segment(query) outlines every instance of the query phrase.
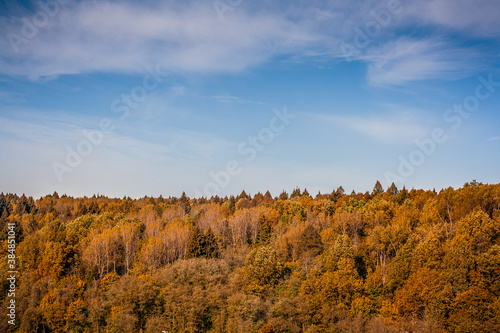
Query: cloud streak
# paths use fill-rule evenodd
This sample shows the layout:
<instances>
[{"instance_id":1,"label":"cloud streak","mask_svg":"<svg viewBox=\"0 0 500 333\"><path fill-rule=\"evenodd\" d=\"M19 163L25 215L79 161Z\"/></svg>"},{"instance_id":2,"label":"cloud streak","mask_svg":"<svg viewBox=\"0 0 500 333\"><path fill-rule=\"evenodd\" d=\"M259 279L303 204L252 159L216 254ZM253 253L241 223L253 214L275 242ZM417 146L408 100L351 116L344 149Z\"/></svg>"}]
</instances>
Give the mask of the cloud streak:
<instances>
[{"instance_id":1,"label":"cloud streak","mask_svg":"<svg viewBox=\"0 0 500 333\"><path fill-rule=\"evenodd\" d=\"M257 15L238 10L221 23L210 3L193 3L180 5L158 4L148 7L133 4L109 2L83 2L61 9L59 17L52 20L27 45L21 45L19 53L15 53L4 37L1 45L2 53L0 64L4 74L17 75L28 75L34 78L53 75L111 71L120 72L133 72L142 71L147 64L159 64L168 70L177 71L221 72L240 71L250 66L262 63L268 60L279 52L295 52L317 38L313 35L281 17L265 14ZM21 31L22 21L3 18L0 25L6 31Z\"/></svg>"},{"instance_id":2,"label":"cloud streak","mask_svg":"<svg viewBox=\"0 0 500 333\"><path fill-rule=\"evenodd\" d=\"M231 103L244 104L248 104L246 103L253 104L257 104L262 105L266 104L258 101L256 101L243 99L235 96L230 96L223 95L219 96L212 96L211 98L219 102L231 104Z\"/></svg>"},{"instance_id":3,"label":"cloud streak","mask_svg":"<svg viewBox=\"0 0 500 333\"><path fill-rule=\"evenodd\" d=\"M402 38L387 43L380 47L369 50L365 56L359 58L369 63L367 76L370 83L377 85L397 85L415 81L433 79L457 79L469 76L485 68L486 67L477 61L479 57L476 51L468 49L459 48L439 39L434 39L418 40L406 38Z\"/></svg>"},{"instance_id":4,"label":"cloud streak","mask_svg":"<svg viewBox=\"0 0 500 333\"><path fill-rule=\"evenodd\" d=\"M334 115L315 114L312 116L324 121L328 122L337 127L345 128L358 133L375 141L390 144L411 144L416 139L424 137L428 132L426 128L415 114L402 111L393 111L387 115L367 117Z\"/></svg>"},{"instance_id":5,"label":"cloud streak","mask_svg":"<svg viewBox=\"0 0 500 333\"><path fill-rule=\"evenodd\" d=\"M500 26L497 21L500 16L500 7L497 0L480 0L476 1L462 0L425 0L421 1L410 2L407 11L407 17L412 19L421 24L430 24L454 30L461 33L483 38L495 38L500 36Z\"/></svg>"},{"instance_id":6,"label":"cloud streak","mask_svg":"<svg viewBox=\"0 0 500 333\"><path fill-rule=\"evenodd\" d=\"M139 6L135 3L105 1L95 2L74 2L61 7L58 15L50 20L28 44L19 46L19 52L15 53L4 33L0 42L0 74L21 75L36 79L41 77L94 72L111 72L132 73L143 72L146 65L157 64L171 72L222 73L243 71L272 61L279 57L301 62L322 62L330 60L342 60L343 56L338 48L339 42L351 38L355 27L363 28L368 21L374 20L369 11L378 10L385 6L368 1L357 1L349 5L336 2L310 4L298 1L277 4L265 3L241 4L221 22L211 2L147 2ZM407 28L410 23L421 27L426 24L434 29L446 29L478 38L495 38L500 36L500 28L497 23L500 7L495 0L482 0L475 4L465 0L432 1L412 3L401 1L403 12L397 15L375 40L354 59L368 63L368 81L377 85L393 85L428 79L456 79L460 70L465 76L478 69L477 53L473 49L455 45L451 42L423 36L391 39L395 32ZM21 33L23 23L19 17L0 17L0 31ZM32 13L25 13L28 19Z\"/></svg>"}]
</instances>

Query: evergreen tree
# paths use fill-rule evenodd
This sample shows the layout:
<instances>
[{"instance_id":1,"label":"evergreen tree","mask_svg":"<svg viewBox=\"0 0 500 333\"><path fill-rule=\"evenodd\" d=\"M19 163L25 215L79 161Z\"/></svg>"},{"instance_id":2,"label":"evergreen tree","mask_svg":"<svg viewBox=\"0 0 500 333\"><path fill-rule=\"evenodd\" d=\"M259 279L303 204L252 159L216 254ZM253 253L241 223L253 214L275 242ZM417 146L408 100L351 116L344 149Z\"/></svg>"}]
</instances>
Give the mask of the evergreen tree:
<instances>
[{"instance_id":1,"label":"evergreen tree","mask_svg":"<svg viewBox=\"0 0 500 333\"><path fill-rule=\"evenodd\" d=\"M289 197L287 192L284 189L279 196L278 198L281 200L288 200Z\"/></svg>"},{"instance_id":2,"label":"evergreen tree","mask_svg":"<svg viewBox=\"0 0 500 333\"><path fill-rule=\"evenodd\" d=\"M380 181L377 180L377 181L374 187L372 192L372 196L374 196L376 195L384 192L384 190L380 182Z\"/></svg>"},{"instance_id":3,"label":"evergreen tree","mask_svg":"<svg viewBox=\"0 0 500 333\"><path fill-rule=\"evenodd\" d=\"M204 257L209 258L217 258L218 256L218 246L216 237L212 230L208 228L204 236L205 240Z\"/></svg>"},{"instance_id":4,"label":"evergreen tree","mask_svg":"<svg viewBox=\"0 0 500 333\"><path fill-rule=\"evenodd\" d=\"M391 185L387 190L387 194L388 193L393 196L396 196L398 193L398 189L393 181Z\"/></svg>"},{"instance_id":5,"label":"evergreen tree","mask_svg":"<svg viewBox=\"0 0 500 333\"><path fill-rule=\"evenodd\" d=\"M295 188L290 196L290 199L297 197L300 197L301 196L301 192L299 188Z\"/></svg>"},{"instance_id":6,"label":"evergreen tree","mask_svg":"<svg viewBox=\"0 0 500 333\"><path fill-rule=\"evenodd\" d=\"M202 257L203 258L214 258L218 257L218 249L217 240L212 230L211 231L210 227L204 235L196 224L192 230L191 235L188 242L186 254L186 259Z\"/></svg>"},{"instance_id":7,"label":"evergreen tree","mask_svg":"<svg viewBox=\"0 0 500 333\"><path fill-rule=\"evenodd\" d=\"M190 237L188 242L186 254L186 259L201 257L205 256L205 238L203 234L196 224L192 229Z\"/></svg>"},{"instance_id":8,"label":"evergreen tree","mask_svg":"<svg viewBox=\"0 0 500 333\"><path fill-rule=\"evenodd\" d=\"M405 200L409 197L409 194L408 189L407 191L404 185L403 188L401 191L400 190L396 196L396 202L401 205L402 204L403 204Z\"/></svg>"},{"instance_id":9,"label":"evergreen tree","mask_svg":"<svg viewBox=\"0 0 500 333\"><path fill-rule=\"evenodd\" d=\"M341 186L339 186L336 191L335 193L339 196L343 196L345 193L345 191L343 187Z\"/></svg>"},{"instance_id":10,"label":"evergreen tree","mask_svg":"<svg viewBox=\"0 0 500 333\"><path fill-rule=\"evenodd\" d=\"M239 201L237 200L242 199L244 198L250 200L251 200L251 197L248 195L246 193L243 189L239 196L237 196L235 201Z\"/></svg>"},{"instance_id":11,"label":"evergreen tree","mask_svg":"<svg viewBox=\"0 0 500 333\"><path fill-rule=\"evenodd\" d=\"M9 204L6 199L4 193L3 195L3 191L0 195L0 217L5 215L5 217L9 216L10 215Z\"/></svg>"},{"instance_id":12,"label":"evergreen tree","mask_svg":"<svg viewBox=\"0 0 500 333\"><path fill-rule=\"evenodd\" d=\"M185 214L189 214L189 213L191 210L191 206L188 198L185 192L184 191L179 199L180 202Z\"/></svg>"},{"instance_id":13,"label":"evergreen tree","mask_svg":"<svg viewBox=\"0 0 500 333\"><path fill-rule=\"evenodd\" d=\"M32 197L28 198L23 194L19 199L16 205L16 207L14 213L17 214L21 214L19 215L26 213L28 214L35 210L35 205L33 200Z\"/></svg>"},{"instance_id":14,"label":"evergreen tree","mask_svg":"<svg viewBox=\"0 0 500 333\"><path fill-rule=\"evenodd\" d=\"M297 240L296 249L296 257L300 257L303 254L307 254L314 257L321 253L323 249L323 243L319 234L317 230L312 226L308 225L304 230Z\"/></svg>"}]
</instances>

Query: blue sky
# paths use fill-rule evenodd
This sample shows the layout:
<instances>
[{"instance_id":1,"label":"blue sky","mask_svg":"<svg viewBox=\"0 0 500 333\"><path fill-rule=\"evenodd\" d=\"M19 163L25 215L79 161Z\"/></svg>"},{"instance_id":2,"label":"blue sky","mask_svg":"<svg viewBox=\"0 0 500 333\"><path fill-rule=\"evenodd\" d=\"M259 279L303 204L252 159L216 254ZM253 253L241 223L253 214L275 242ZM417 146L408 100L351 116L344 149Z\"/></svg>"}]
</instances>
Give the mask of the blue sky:
<instances>
[{"instance_id":1,"label":"blue sky","mask_svg":"<svg viewBox=\"0 0 500 333\"><path fill-rule=\"evenodd\" d=\"M102 194L110 196L179 195L184 191L190 196L239 194L243 189L252 194L269 190L275 195L298 186L312 193L330 192L341 185L348 191L371 191L377 179L386 187L394 180L399 187L435 189L460 186L473 179L487 183L500 183L500 3L496 0L346 1L144 1L106 1L44 0L33 2L0 2L0 191L39 196L55 191L75 196Z\"/></svg>"}]
</instances>

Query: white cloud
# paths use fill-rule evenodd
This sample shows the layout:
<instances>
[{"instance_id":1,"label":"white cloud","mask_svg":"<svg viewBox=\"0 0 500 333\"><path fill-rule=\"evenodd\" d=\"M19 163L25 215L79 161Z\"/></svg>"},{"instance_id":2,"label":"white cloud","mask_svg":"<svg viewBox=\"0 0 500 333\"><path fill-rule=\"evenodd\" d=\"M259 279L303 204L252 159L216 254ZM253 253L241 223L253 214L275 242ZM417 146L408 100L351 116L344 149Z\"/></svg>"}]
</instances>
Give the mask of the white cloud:
<instances>
[{"instance_id":1,"label":"white cloud","mask_svg":"<svg viewBox=\"0 0 500 333\"><path fill-rule=\"evenodd\" d=\"M111 71L130 72L143 71L146 65L157 64L168 70L211 72L226 71L238 71L266 61L276 54L284 52L294 52L316 40L316 37L295 24L277 15L248 13L242 8L231 13L224 22L220 21L216 12L210 2L179 5L160 4L155 8L133 4L106 2L84 2L61 9L60 16L51 19L45 27L39 29L38 34L24 45L19 46L20 51L16 54L7 40L2 39L1 50L0 67L5 74L28 75L32 77L79 73L94 71ZM21 21L3 19L0 23L3 31L21 32Z\"/></svg>"},{"instance_id":2,"label":"white cloud","mask_svg":"<svg viewBox=\"0 0 500 333\"><path fill-rule=\"evenodd\" d=\"M5 107L1 109L3 114L0 118L0 135L6 138L12 138L21 142L25 142L47 144L59 144L67 141L76 140L81 135L81 129L91 125L93 119L86 117L80 117L53 111L47 111L42 115L39 110L30 109L30 108ZM93 120L97 125L100 120Z\"/></svg>"},{"instance_id":3,"label":"white cloud","mask_svg":"<svg viewBox=\"0 0 500 333\"><path fill-rule=\"evenodd\" d=\"M54 161L65 164L68 153L66 147L76 150L79 144L86 139L81 130L86 127L93 131L101 118L95 117L77 118L67 114L47 112L44 116L28 109L19 109L15 119L0 117L0 154L10 158L0 159L0 168L5 176L0 179L4 191L23 192L37 196L56 190L61 193L67 193L71 195L91 195L97 192L118 196L129 195L141 196L147 194L171 193L175 190L189 188L200 174L202 170L210 170L218 160L228 161L227 153L234 151L236 144L220 137L213 133L172 128L138 128L135 123L115 123L116 130L105 134L101 143L92 146L92 151L87 155L82 157L82 162L68 173L63 173L63 181L60 183L52 167Z\"/></svg>"},{"instance_id":4,"label":"white cloud","mask_svg":"<svg viewBox=\"0 0 500 333\"><path fill-rule=\"evenodd\" d=\"M0 100L4 102L4 103L19 104L26 103L27 101L26 97L25 97L21 94L17 92L7 91L0 91Z\"/></svg>"},{"instance_id":5,"label":"white cloud","mask_svg":"<svg viewBox=\"0 0 500 333\"><path fill-rule=\"evenodd\" d=\"M97 149L120 152L143 159L148 157L161 156L181 157L186 160L201 160L214 156L222 151L226 151L235 147L236 143L224 139L213 133L170 127L166 128L158 127L155 131L151 128L138 128L136 123L122 122L117 119L110 119L114 126L114 130L105 134L102 142ZM16 119L9 117L0 117L0 136L18 144L38 144L55 147L65 154L65 145L75 148L78 143L86 139L82 130L99 131L99 124L102 118L94 116L76 117L67 113L47 111L43 115L39 111L23 108L13 108L12 112L16 111Z\"/></svg>"},{"instance_id":6,"label":"white cloud","mask_svg":"<svg viewBox=\"0 0 500 333\"><path fill-rule=\"evenodd\" d=\"M253 104L258 104L262 105L266 104L258 101L256 101L243 99L235 96L212 96L211 98L222 103L233 103L244 104L248 103Z\"/></svg>"},{"instance_id":7,"label":"white cloud","mask_svg":"<svg viewBox=\"0 0 500 333\"><path fill-rule=\"evenodd\" d=\"M467 0L424 0L411 2L410 1L407 12L407 17L414 18L419 24L432 24L460 31L460 32L484 38L500 37L500 26L498 22L500 15L500 8L498 0L477 0L473 1Z\"/></svg>"},{"instance_id":8,"label":"white cloud","mask_svg":"<svg viewBox=\"0 0 500 333\"><path fill-rule=\"evenodd\" d=\"M366 0L347 3L336 1L305 1L249 3L245 2L226 14L222 23L211 2L175 1L135 3L107 1L71 2L61 7L60 13L39 29L38 33L25 44L19 45L19 53L15 53L4 33L0 42L0 74L23 75L35 79L60 75L94 72L144 72L146 66L160 65L162 69L174 72L196 72L205 73L242 71L279 58L299 62L309 61L321 63L335 59L343 60L343 55L338 46L340 41L352 42L355 28L363 29L368 22L374 21L371 11L387 10L387 3ZM451 29L455 33L481 38L494 38L500 36L500 7L497 0L425 0L416 2L401 1L402 13L392 15L390 21L354 59L369 63L369 81L375 84L397 84L426 79L455 79L460 71L464 76L482 70L486 63L476 57L480 51L471 47L465 48L422 34L416 38L393 38L411 27L417 37L420 28L429 29L431 35L446 34ZM21 17L0 17L0 31L20 33L22 26ZM31 19L32 13L26 13L25 18Z\"/></svg>"},{"instance_id":9,"label":"white cloud","mask_svg":"<svg viewBox=\"0 0 500 333\"><path fill-rule=\"evenodd\" d=\"M367 76L370 83L378 85L396 85L414 81L430 79L456 79L468 76L485 68L478 61L478 55L474 50L458 48L438 39L417 40L405 38L386 43L380 47L368 50L367 54L359 58L369 63Z\"/></svg>"},{"instance_id":10,"label":"white cloud","mask_svg":"<svg viewBox=\"0 0 500 333\"><path fill-rule=\"evenodd\" d=\"M384 116L368 117L315 114L313 116L317 117L323 121L328 121L336 126L352 130L370 138L376 141L393 144L412 144L415 139L419 139L425 136L428 132L427 128L422 122L418 114L410 112L394 110ZM395 105L388 108L394 109Z\"/></svg>"},{"instance_id":11,"label":"white cloud","mask_svg":"<svg viewBox=\"0 0 500 333\"><path fill-rule=\"evenodd\" d=\"M500 136L496 136L498 137L491 137L487 140L488 142L492 141L496 141L500 140Z\"/></svg>"}]
</instances>

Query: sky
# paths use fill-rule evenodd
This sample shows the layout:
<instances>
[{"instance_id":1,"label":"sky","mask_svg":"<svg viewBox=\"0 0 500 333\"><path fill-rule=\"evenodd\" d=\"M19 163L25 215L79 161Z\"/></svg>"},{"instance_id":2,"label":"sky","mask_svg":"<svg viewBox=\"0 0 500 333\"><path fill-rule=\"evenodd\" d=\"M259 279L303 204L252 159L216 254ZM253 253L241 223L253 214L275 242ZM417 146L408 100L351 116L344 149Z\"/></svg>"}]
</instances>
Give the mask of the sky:
<instances>
[{"instance_id":1,"label":"sky","mask_svg":"<svg viewBox=\"0 0 500 333\"><path fill-rule=\"evenodd\" d=\"M341 185L347 191L370 192L378 179L386 189L393 181L398 187L432 189L459 187L472 179L485 183L500 183L500 2L496 0L461 0L317 1L313 0L103 1L47 0L29 2L0 0L0 191L39 197L54 192L75 196L107 195L111 197L178 196L183 192L192 197L271 191L273 197L297 187L307 188L310 194L329 193Z\"/></svg>"}]
</instances>

